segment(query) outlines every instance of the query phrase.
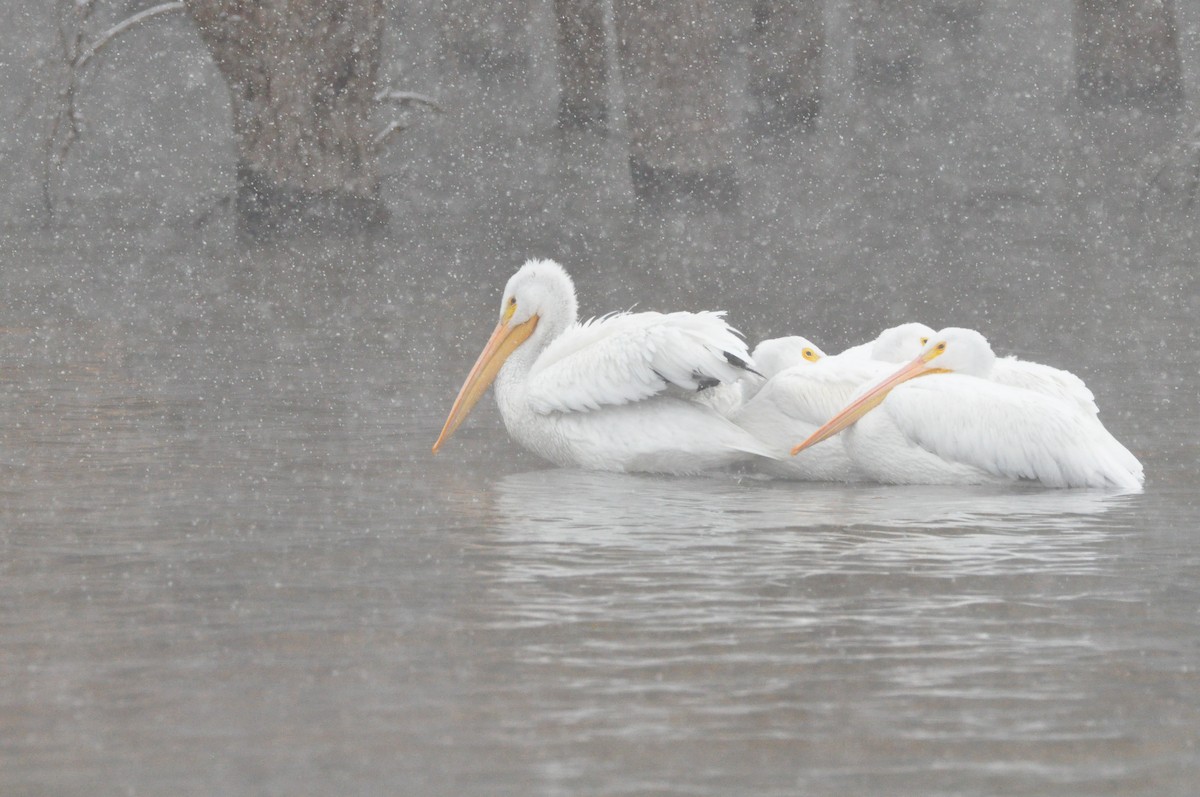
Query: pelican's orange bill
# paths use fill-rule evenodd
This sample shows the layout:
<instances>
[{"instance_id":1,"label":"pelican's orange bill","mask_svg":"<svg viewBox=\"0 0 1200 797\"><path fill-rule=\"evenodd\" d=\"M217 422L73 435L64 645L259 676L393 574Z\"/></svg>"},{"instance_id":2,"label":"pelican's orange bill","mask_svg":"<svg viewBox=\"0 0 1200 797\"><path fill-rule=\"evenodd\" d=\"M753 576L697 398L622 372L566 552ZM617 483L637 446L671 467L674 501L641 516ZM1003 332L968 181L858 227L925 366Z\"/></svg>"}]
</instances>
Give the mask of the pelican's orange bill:
<instances>
[{"instance_id":1,"label":"pelican's orange bill","mask_svg":"<svg viewBox=\"0 0 1200 797\"><path fill-rule=\"evenodd\" d=\"M855 423L882 402L890 391L900 384L915 377L932 373L945 373L944 369L929 367L927 357L923 354L904 366L854 401L819 428L804 441L792 449L791 453L794 457L800 452L837 434Z\"/></svg>"},{"instance_id":2,"label":"pelican's orange bill","mask_svg":"<svg viewBox=\"0 0 1200 797\"><path fill-rule=\"evenodd\" d=\"M511 327L506 319L497 325L469 373L456 398L439 436L431 450L436 454L442 445L458 428L494 380L504 362L533 332L538 321L538 316L534 315L530 319Z\"/></svg>"}]
</instances>

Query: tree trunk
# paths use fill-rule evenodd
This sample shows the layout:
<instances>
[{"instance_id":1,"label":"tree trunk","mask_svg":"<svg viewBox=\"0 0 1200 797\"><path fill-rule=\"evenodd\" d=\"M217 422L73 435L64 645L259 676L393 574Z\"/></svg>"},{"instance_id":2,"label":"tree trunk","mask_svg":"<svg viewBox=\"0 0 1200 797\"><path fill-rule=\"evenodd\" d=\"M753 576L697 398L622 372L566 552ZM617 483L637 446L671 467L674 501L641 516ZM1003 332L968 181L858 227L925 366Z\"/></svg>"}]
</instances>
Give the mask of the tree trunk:
<instances>
[{"instance_id":1,"label":"tree trunk","mask_svg":"<svg viewBox=\"0 0 1200 797\"><path fill-rule=\"evenodd\" d=\"M605 48L604 7L602 0L555 0L554 7L557 25L557 63L561 90L558 112L558 127L565 130L585 129L603 132L607 125L607 56Z\"/></svg>"},{"instance_id":2,"label":"tree trunk","mask_svg":"<svg viewBox=\"0 0 1200 797\"><path fill-rule=\"evenodd\" d=\"M1136 106L1174 111L1183 106L1181 62L1177 41L1177 28L1171 0L1074 0L1074 22L1076 89L1081 101L1090 106Z\"/></svg>"},{"instance_id":3,"label":"tree trunk","mask_svg":"<svg viewBox=\"0 0 1200 797\"><path fill-rule=\"evenodd\" d=\"M819 110L824 30L822 6L817 0L756 0L753 10L753 24L749 57L749 91L758 104L756 119L757 125L766 133L785 133L812 128Z\"/></svg>"},{"instance_id":4,"label":"tree trunk","mask_svg":"<svg viewBox=\"0 0 1200 797\"><path fill-rule=\"evenodd\" d=\"M727 89L719 60L720 27L709 0L659 0L651 4L636 0L614 0L618 52L626 96L631 174L634 191L640 201L656 204L689 197L705 205L724 208L737 203L738 191L733 156L733 138L729 123Z\"/></svg>"},{"instance_id":5,"label":"tree trunk","mask_svg":"<svg viewBox=\"0 0 1200 797\"><path fill-rule=\"evenodd\" d=\"M439 11L442 54L447 64L459 71L472 71L489 78L511 78L521 74L528 68L529 52L527 25L531 15L531 4L526 0L438 0L436 7Z\"/></svg>"},{"instance_id":6,"label":"tree trunk","mask_svg":"<svg viewBox=\"0 0 1200 797\"><path fill-rule=\"evenodd\" d=\"M383 225L388 215L381 198L375 133L370 124L380 66L384 14L382 0L187 0L186 5L230 90L237 161L236 211L240 233L253 238L275 235L285 230L311 228L329 231L359 231Z\"/></svg>"},{"instance_id":7,"label":"tree trunk","mask_svg":"<svg viewBox=\"0 0 1200 797\"><path fill-rule=\"evenodd\" d=\"M947 32L952 37L961 38L975 36L980 32L982 20L985 10L985 0L928 0L926 16L929 21L926 25L926 29L935 26Z\"/></svg>"},{"instance_id":8,"label":"tree trunk","mask_svg":"<svg viewBox=\"0 0 1200 797\"><path fill-rule=\"evenodd\" d=\"M921 65L919 32L920 28L920 9L916 0L855 0L852 7L852 17L856 78L866 84L877 87L907 86L912 84Z\"/></svg>"}]
</instances>

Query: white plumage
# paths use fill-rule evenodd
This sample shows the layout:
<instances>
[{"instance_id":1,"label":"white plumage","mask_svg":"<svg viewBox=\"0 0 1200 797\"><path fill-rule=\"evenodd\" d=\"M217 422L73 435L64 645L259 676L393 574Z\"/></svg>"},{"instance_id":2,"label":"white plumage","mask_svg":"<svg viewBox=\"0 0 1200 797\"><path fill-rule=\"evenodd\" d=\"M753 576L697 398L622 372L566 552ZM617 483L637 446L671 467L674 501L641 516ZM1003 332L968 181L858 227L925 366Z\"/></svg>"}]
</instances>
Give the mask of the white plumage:
<instances>
[{"instance_id":1,"label":"white plumage","mask_svg":"<svg viewBox=\"0 0 1200 797\"><path fill-rule=\"evenodd\" d=\"M917 355L926 343L936 332L930 327L920 322L907 322L884 330L873 340L845 349L836 356L842 359L868 360L897 363L907 362Z\"/></svg>"},{"instance_id":2,"label":"white plumage","mask_svg":"<svg viewBox=\"0 0 1200 797\"><path fill-rule=\"evenodd\" d=\"M1034 480L1053 487L1096 487L1139 489L1144 478L1140 462L1100 424L1090 392L1075 375L1033 363L996 359L984 336L971 330L951 328L935 333L916 359L882 381L861 388L851 404L796 448L800 453L843 430L845 449L857 469L872 479L887 483L980 483L1015 480Z\"/></svg>"},{"instance_id":3,"label":"white plumage","mask_svg":"<svg viewBox=\"0 0 1200 797\"><path fill-rule=\"evenodd\" d=\"M1099 411L1092 392L1079 377L1070 372L1039 363L1019 359L1013 356L996 359L988 377L991 381L1011 387L1025 389L1064 401L1087 415L1096 416Z\"/></svg>"},{"instance_id":4,"label":"white plumage","mask_svg":"<svg viewBox=\"0 0 1200 797\"><path fill-rule=\"evenodd\" d=\"M825 446L813 448L794 457L786 456L795 440L806 438L846 405L859 385L886 374L889 366L865 359L844 360L839 357L827 357L814 345L805 341L804 350L815 354L812 358L802 357L797 364L774 375L730 417L733 421L756 437L769 443L779 459L755 461L752 467L776 478L849 481L858 478L848 455L842 446Z\"/></svg>"},{"instance_id":5,"label":"white plumage","mask_svg":"<svg viewBox=\"0 0 1200 797\"><path fill-rule=\"evenodd\" d=\"M526 389L531 408L537 413L585 411L643 400L660 394L670 385L695 393L714 382L729 383L736 381L743 370L725 358L726 351L746 363L750 358L743 343L727 326L719 312L678 312L670 313L645 312L639 313L617 313L577 324L550 342L529 370Z\"/></svg>"},{"instance_id":6,"label":"white plumage","mask_svg":"<svg viewBox=\"0 0 1200 797\"><path fill-rule=\"evenodd\" d=\"M771 378L796 365L814 361L824 355L807 339L800 336L786 336L777 338L765 339L756 345L752 353L754 370L742 372L736 382L722 384L703 390L697 398L701 403L711 407L725 417L730 418L742 408Z\"/></svg>"},{"instance_id":7,"label":"white plumage","mask_svg":"<svg viewBox=\"0 0 1200 797\"><path fill-rule=\"evenodd\" d=\"M757 344L752 353L756 369L761 376L757 384L760 388L764 379L769 379L793 367L814 362L825 356L824 352L808 339L802 336L794 335L762 340Z\"/></svg>"},{"instance_id":8,"label":"white plumage","mask_svg":"<svg viewBox=\"0 0 1200 797\"><path fill-rule=\"evenodd\" d=\"M756 456L772 456L762 442L694 399L706 388L736 381L750 363L746 345L716 312L618 313L576 324L577 302L572 281L560 265L548 260L530 260L509 280L502 298L500 321L464 384L434 448L435 453L452 434L494 378L500 413L511 436L524 447L555 463L603 470L696 473Z\"/></svg>"},{"instance_id":9,"label":"white plumage","mask_svg":"<svg viewBox=\"0 0 1200 797\"><path fill-rule=\"evenodd\" d=\"M858 387L891 371L888 363L899 363L914 357L934 330L921 323L906 323L883 331L875 339L846 350L836 356L828 356L807 339L798 336L764 341L754 351L755 367L771 378L748 395L745 403L729 416L735 423L771 445L775 454L786 455L795 441L808 437L846 405ZM794 457L755 461L752 466L757 470L777 478L836 481L853 481L861 478L843 447L830 445L810 449Z\"/></svg>"}]
</instances>

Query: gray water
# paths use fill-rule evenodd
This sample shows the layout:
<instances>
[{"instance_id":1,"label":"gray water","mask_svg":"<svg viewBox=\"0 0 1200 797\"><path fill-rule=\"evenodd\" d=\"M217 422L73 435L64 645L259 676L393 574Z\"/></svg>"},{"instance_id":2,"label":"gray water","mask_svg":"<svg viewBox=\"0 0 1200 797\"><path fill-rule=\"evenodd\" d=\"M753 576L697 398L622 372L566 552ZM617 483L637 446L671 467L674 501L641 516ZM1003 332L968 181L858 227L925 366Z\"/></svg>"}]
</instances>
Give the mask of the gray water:
<instances>
[{"instance_id":1,"label":"gray water","mask_svg":"<svg viewBox=\"0 0 1200 797\"><path fill-rule=\"evenodd\" d=\"M143 117L106 115L74 162L67 211L50 230L38 229L30 183L10 187L0 273L0 793L7 795L651 794L1194 795L1200 775L1200 359L1197 212L1187 201L1189 115L1080 114L1063 95L1069 68L1064 7L1026 3L1019 31L992 9L977 43L932 47L922 81L911 93L868 95L839 82L818 132L803 140L742 142L743 210L724 217L694 209L649 216L631 204L619 137L558 139L544 56L523 82L447 81L448 118L415 127L394 157L392 235L377 242L302 240L240 253L224 214L207 214L212 186L230 188L228 139L195 133L142 149ZM509 441L489 399L436 458L428 452L453 396L492 324L502 281L529 255L558 257L576 274L584 316L616 309L724 308L749 338L802 332L832 351L903 319L979 327L998 349L1074 370L1095 390L1104 421L1146 464L1144 494L1009 488L894 488L602 474L550 468ZM193 91L195 123L225 111L185 25L166 30L200 74L165 76L158 92ZM119 106L138 91L120 65L94 89ZM1148 178L1168 163L1160 188Z\"/></svg>"}]
</instances>

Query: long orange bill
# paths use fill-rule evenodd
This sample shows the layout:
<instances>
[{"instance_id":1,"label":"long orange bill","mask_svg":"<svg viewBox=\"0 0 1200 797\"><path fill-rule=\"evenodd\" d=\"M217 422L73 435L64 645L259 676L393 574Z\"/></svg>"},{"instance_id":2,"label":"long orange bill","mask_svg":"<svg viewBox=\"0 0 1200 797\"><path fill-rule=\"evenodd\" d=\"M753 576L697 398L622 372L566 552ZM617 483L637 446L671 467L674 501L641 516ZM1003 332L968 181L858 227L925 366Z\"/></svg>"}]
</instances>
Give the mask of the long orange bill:
<instances>
[{"instance_id":1,"label":"long orange bill","mask_svg":"<svg viewBox=\"0 0 1200 797\"><path fill-rule=\"evenodd\" d=\"M790 454L794 456L805 449L837 434L855 423L884 400L889 392L898 385L912 378L928 373L943 372L943 369L930 368L923 357L918 357L881 382L876 386L854 401L819 428L803 442L793 448Z\"/></svg>"},{"instance_id":2,"label":"long orange bill","mask_svg":"<svg viewBox=\"0 0 1200 797\"><path fill-rule=\"evenodd\" d=\"M533 332L539 319L536 315L516 326L509 326L508 321L502 321L497 325L461 387L439 436L431 450L436 454L444 442L452 436L494 380L504 362Z\"/></svg>"}]
</instances>

